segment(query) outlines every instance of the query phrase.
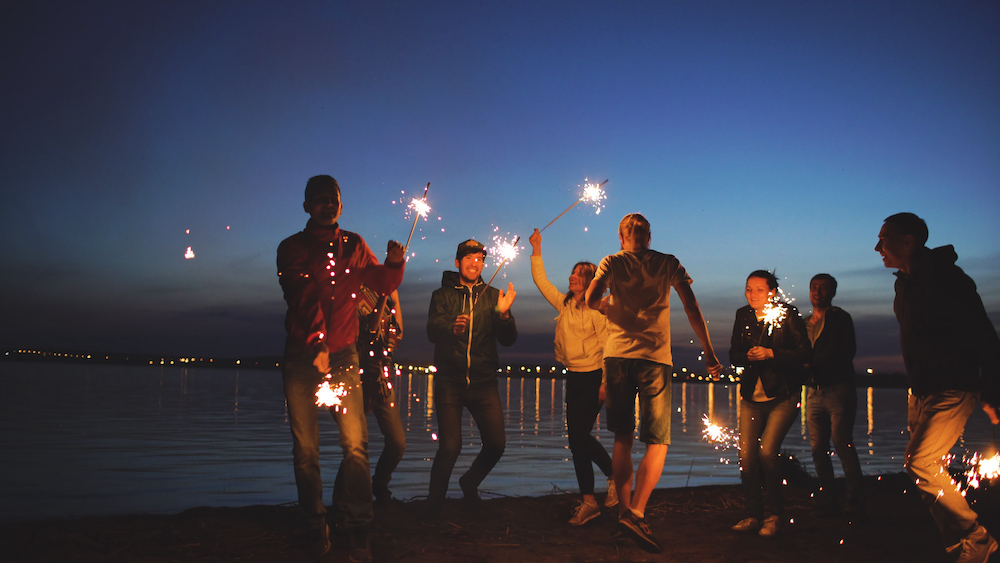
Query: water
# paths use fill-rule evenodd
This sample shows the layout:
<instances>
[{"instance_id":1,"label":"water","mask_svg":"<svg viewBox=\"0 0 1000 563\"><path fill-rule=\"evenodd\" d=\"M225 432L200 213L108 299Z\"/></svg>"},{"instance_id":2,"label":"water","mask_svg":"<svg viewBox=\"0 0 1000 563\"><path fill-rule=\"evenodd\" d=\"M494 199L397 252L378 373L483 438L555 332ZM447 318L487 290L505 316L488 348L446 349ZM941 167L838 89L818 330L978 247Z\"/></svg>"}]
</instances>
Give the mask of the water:
<instances>
[{"instance_id":1,"label":"water","mask_svg":"<svg viewBox=\"0 0 1000 563\"><path fill-rule=\"evenodd\" d=\"M290 503L296 499L291 460L291 442L278 370L191 369L169 366L64 365L0 362L0 521L140 513L176 513L195 506L235 506ZM509 378L501 380L500 395L505 407L508 444L503 458L481 487L487 495L540 495L577 489L565 435L563 380ZM660 488L739 483L735 450L719 450L702 440L703 416L734 429L737 418L738 391L736 386L675 383L672 441ZM898 473L906 441L906 390L860 388L855 439L865 474ZM428 378L422 371L404 372L396 385L409 446L390 486L397 498L410 499L425 496L436 443L431 436L436 431ZM985 450L994 438L985 415L977 409L957 450ZM335 423L321 416L323 471L330 484L339 461ZM782 447L812 467L804 417L793 426ZM467 439L452 481L466 469L479 448L474 425L466 413L464 424ZM383 444L373 419L369 421L372 462ZM596 434L610 451L613 439L600 418ZM644 447L636 441L636 460ZM459 495L456 482L449 494Z\"/></svg>"}]
</instances>

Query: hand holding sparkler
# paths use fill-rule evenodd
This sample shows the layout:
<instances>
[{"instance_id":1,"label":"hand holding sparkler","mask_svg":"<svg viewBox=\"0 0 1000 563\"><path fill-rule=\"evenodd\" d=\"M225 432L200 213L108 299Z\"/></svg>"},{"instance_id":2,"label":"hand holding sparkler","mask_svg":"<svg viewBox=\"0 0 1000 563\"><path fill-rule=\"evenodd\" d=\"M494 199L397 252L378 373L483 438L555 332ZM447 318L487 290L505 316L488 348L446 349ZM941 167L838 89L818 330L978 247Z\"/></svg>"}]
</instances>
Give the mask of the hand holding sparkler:
<instances>
[{"instance_id":1,"label":"hand holding sparkler","mask_svg":"<svg viewBox=\"0 0 1000 563\"><path fill-rule=\"evenodd\" d=\"M586 183L583 187L583 195L568 208L557 216L542 228L539 232L543 231L561 217L581 202L588 201L594 205L598 214L603 206L602 202L607 196L601 187L609 181L607 179L599 184Z\"/></svg>"},{"instance_id":2,"label":"hand holding sparkler","mask_svg":"<svg viewBox=\"0 0 1000 563\"><path fill-rule=\"evenodd\" d=\"M405 254L406 250L403 245L393 240L387 242L386 263L398 264L404 262Z\"/></svg>"}]
</instances>

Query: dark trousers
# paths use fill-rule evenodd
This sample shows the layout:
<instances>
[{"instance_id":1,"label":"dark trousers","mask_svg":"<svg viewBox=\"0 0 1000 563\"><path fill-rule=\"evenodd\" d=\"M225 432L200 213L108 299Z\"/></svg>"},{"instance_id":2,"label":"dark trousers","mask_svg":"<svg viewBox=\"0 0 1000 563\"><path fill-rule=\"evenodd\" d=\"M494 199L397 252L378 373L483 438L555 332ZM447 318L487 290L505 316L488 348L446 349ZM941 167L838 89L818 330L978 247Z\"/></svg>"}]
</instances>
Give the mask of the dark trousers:
<instances>
[{"instance_id":1,"label":"dark trousers","mask_svg":"<svg viewBox=\"0 0 1000 563\"><path fill-rule=\"evenodd\" d=\"M432 466L428 500L441 501L445 498L452 471L462 448L462 421L463 409L468 409L475 423L482 442L482 448L469 469L460 480L463 489L476 489L503 455L506 443L503 414L497 383L482 387L468 388L463 384L454 383L439 377L434 380L434 407L437 416L438 430L438 448Z\"/></svg>"},{"instance_id":2,"label":"dark trousers","mask_svg":"<svg viewBox=\"0 0 1000 563\"><path fill-rule=\"evenodd\" d=\"M609 477L612 473L612 461L606 450L592 433L593 428L601 407L599 392L602 376L602 370L587 372L568 372L566 382L566 420L569 444L579 488L581 494L594 494L594 475L593 464L597 464L604 475Z\"/></svg>"},{"instance_id":3,"label":"dark trousers","mask_svg":"<svg viewBox=\"0 0 1000 563\"><path fill-rule=\"evenodd\" d=\"M784 502L779 454L782 441L790 428L798 412L798 397L792 396L758 403L741 399L741 408L739 420L739 458L741 470L741 479L745 492L748 515L762 520L765 515L765 494L768 513L775 515L784 515Z\"/></svg>"},{"instance_id":4,"label":"dark trousers","mask_svg":"<svg viewBox=\"0 0 1000 563\"><path fill-rule=\"evenodd\" d=\"M819 503L833 503L834 470L829 452L831 440L844 471L846 484L845 491L848 506L855 509L860 508L861 498L862 473L857 452L853 443L853 427L855 422L857 407L857 397L855 388L852 383L843 382L838 384L820 388L809 387L807 398L807 423L813 460L819 482L820 490Z\"/></svg>"}]
</instances>

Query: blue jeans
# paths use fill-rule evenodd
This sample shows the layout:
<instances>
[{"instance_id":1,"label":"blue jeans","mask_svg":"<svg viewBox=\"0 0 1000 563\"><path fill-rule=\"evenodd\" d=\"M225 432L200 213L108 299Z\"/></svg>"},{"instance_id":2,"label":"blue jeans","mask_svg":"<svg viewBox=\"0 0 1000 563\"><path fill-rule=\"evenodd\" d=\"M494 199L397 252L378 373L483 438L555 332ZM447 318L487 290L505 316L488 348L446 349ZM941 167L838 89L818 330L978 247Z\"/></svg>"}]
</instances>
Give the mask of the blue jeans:
<instances>
[{"instance_id":1,"label":"blue jeans","mask_svg":"<svg viewBox=\"0 0 1000 563\"><path fill-rule=\"evenodd\" d=\"M671 428L671 406L672 392L670 375L671 366L643 359L623 358L604 358L604 371L606 387L606 411L608 418L608 429L617 434L632 434L635 429L635 398L638 393L640 404L640 424L639 441L648 444L670 444Z\"/></svg>"},{"instance_id":2,"label":"blue jeans","mask_svg":"<svg viewBox=\"0 0 1000 563\"><path fill-rule=\"evenodd\" d=\"M853 443L853 430L857 409L857 397L855 386L847 381L833 385L819 388L810 387L807 396L807 423L813 460L820 487L820 503L833 503L832 494L834 490L834 469L829 453L831 439L842 466L846 482L845 493L848 506L857 510L862 503L861 495L862 473L857 452Z\"/></svg>"},{"instance_id":3,"label":"blue jeans","mask_svg":"<svg viewBox=\"0 0 1000 563\"><path fill-rule=\"evenodd\" d=\"M782 441L790 428L798 412L798 397L792 396L758 403L742 399L739 422L739 457L742 483L744 488L748 515L762 520L765 515L765 498L769 514L781 516L784 512L784 502L779 454Z\"/></svg>"},{"instance_id":4,"label":"blue jeans","mask_svg":"<svg viewBox=\"0 0 1000 563\"><path fill-rule=\"evenodd\" d=\"M924 502L929 508L947 546L957 543L977 527L977 515L952 482L944 459L963 432L967 420L975 408L977 397L976 393L960 391L945 391L922 397L910 395L908 399L908 423L910 437L905 456L905 467L910 477L914 479Z\"/></svg>"},{"instance_id":5,"label":"blue jeans","mask_svg":"<svg viewBox=\"0 0 1000 563\"><path fill-rule=\"evenodd\" d=\"M343 457L334 483L333 504L340 524L347 529L367 526L372 519L372 490L367 446L368 439L356 348L352 347L330 354L331 387L342 381L349 390L339 408L328 408L337 424ZM315 356L311 350L290 341L286 344L283 367L283 383L293 441L292 453L299 504L309 519L323 519L327 512L322 500L322 483L320 471L318 411L315 394L324 377L312 363Z\"/></svg>"},{"instance_id":6,"label":"blue jeans","mask_svg":"<svg viewBox=\"0 0 1000 563\"><path fill-rule=\"evenodd\" d=\"M438 448L432 465L428 500L434 502L444 501L452 471L462 448L462 419L463 409L467 408L474 420L482 442L482 448L468 470L459 481L463 489L476 489L486 477L502 456L506 443L503 414L497 383L483 387L469 388L462 384L451 382L439 377L434 379L434 404L438 426Z\"/></svg>"},{"instance_id":7,"label":"blue jeans","mask_svg":"<svg viewBox=\"0 0 1000 563\"><path fill-rule=\"evenodd\" d=\"M602 377L601 370L589 372L568 372L566 380L566 418L569 446L572 453L574 468L581 494L594 494L594 475L593 464L597 464L605 476L612 475L612 461L609 454L592 433L593 427L601 408L599 393Z\"/></svg>"}]
</instances>

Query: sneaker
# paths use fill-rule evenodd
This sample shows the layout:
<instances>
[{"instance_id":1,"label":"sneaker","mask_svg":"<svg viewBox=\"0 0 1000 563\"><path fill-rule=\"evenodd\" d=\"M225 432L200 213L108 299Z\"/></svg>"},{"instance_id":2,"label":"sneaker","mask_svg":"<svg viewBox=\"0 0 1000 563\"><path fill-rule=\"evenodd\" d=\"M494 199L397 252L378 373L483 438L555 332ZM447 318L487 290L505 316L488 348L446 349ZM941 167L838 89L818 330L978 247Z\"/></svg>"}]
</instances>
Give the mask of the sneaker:
<instances>
[{"instance_id":1,"label":"sneaker","mask_svg":"<svg viewBox=\"0 0 1000 563\"><path fill-rule=\"evenodd\" d=\"M365 526L350 530L350 536L349 559L350 563L368 563L372 561L372 554L370 548L368 530Z\"/></svg>"},{"instance_id":2,"label":"sneaker","mask_svg":"<svg viewBox=\"0 0 1000 563\"><path fill-rule=\"evenodd\" d=\"M985 563L990 559L990 555L998 550L998 543L987 531L983 526L978 526L967 537L962 539L959 543L946 549L951 554L957 554L957 563Z\"/></svg>"},{"instance_id":3,"label":"sneaker","mask_svg":"<svg viewBox=\"0 0 1000 563\"><path fill-rule=\"evenodd\" d=\"M581 502L575 509L572 517L569 521L569 524L575 526L580 526L600 516L601 512L596 502Z\"/></svg>"},{"instance_id":4,"label":"sneaker","mask_svg":"<svg viewBox=\"0 0 1000 563\"><path fill-rule=\"evenodd\" d=\"M748 532L755 531L761 528L761 523L759 519L751 517L742 520L731 528L731 530L739 532Z\"/></svg>"},{"instance_id":5,"label":"sneaker","mask_svg":"<svg viewBox=\"0 0 1000 563\"><path fill-rule=\"evenodd\" d=\"M653 535L644 518L639 518L629 510L625 514L620 517L618 527L624 534L632 538L639 547L648 552L653 553L662 553L662 547L656 540Z\"/></svg>"},{"instance_id":6,"label":"sneaker","mask_svg":"<svg viewBox=\"0 0 1000 563\"><path fill-rule=\"evenodd\" d=\"M780 517L776 515L771 515L765 519L758 533L763 537L773 537L778 535L781 522Z\"/></svg>"},{"instance_id":7,"label":"sneaker","mask_svg":"<svg viewBox=\"0 0 1000 563\"><path fill-rule=\"evenodd\" d=\"M615 485L613 478L609 477L607 480L607 494L603 504L605 508L612 508L617 506L619 502Z\"/></svg>"}]
</instances>

